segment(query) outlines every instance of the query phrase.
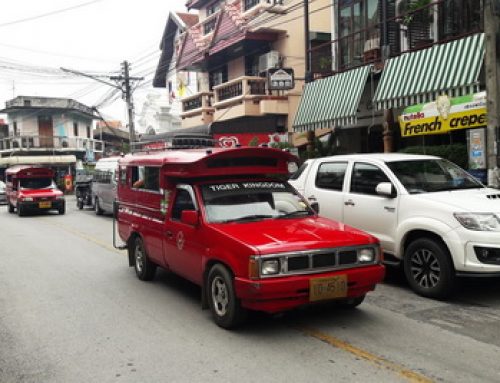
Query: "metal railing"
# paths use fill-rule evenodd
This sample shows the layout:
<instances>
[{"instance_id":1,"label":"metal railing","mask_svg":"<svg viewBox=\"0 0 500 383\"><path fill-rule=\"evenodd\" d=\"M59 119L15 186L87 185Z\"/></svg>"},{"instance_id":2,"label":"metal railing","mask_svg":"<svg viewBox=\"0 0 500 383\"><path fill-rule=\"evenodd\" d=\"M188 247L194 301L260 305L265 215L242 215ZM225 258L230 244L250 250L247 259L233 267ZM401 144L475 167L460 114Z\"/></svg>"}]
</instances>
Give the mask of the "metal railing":
<instances>
[{"instance_id":1,"label":"metal railing","mask_svg":"<svg viewBox=\"0 0 500 383\"><path fill-rule=\"evenodd\" d=\"M211 92L201 92L191 96L181 99L182 107L182 112L184 113L199 109L206 108L211 108L213 93Z\"/></svg>"},{"instance_id":2,"label":"metal railing","mask_svg":"<svg viewBox=\"0 0 500 383\"><path fill-rule=\"evenodd\" d=\"M104 148L104 144L103 141L88 138L80 137L50 136L28 135L20 135L18 136L11 136L1 139L0 140L0 151L31 150L43 149L48 150L52 149L63 150L87 151L88 150L95 152L102 152Z\"/></svg>"},{"instance_id":3,"label":"metal railing","mask_svg":"<svg viewBox=\"0 0 500 383\"><path fill-rule=\"evenodd\" d=\"M464 0L461 7L456 6L456 1L448 0L440 0L432 1L428 4L417 8L413 3L406 0L401 0L401 6L389 8L385 24L380 21L370 26L344 35L335 40L313 46L310 51L312 73L315 78L325 77L335 73L365 65L380 62L388 58L400 55L405 52L426 48L436 44L452 40L483 31L483 22L481 18L481 7L482 1L472 0ZM386 41L383 48L383 33L385 33Z\"/></svg>"},{"instance_id":4,"label":"metal railing","mask_svg":"<svg viewBox=\"0 0 500 383\"><path fill-rule=\"evenodd\" d=\"M244 96L258 96L266 94L266 78L243 76L240 77L214 87L215 99L215 103L216 103Z\"/></svg>"}]
</instances>

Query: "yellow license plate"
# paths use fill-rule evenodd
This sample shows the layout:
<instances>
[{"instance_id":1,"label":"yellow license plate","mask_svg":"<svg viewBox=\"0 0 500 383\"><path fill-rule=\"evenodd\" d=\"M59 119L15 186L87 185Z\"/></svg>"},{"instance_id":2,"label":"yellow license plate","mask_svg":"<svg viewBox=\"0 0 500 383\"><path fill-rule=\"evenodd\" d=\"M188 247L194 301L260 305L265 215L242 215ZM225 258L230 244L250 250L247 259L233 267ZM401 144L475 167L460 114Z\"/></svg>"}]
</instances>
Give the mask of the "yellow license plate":
<instances>
[{"instance_id":1,"label":"yellow license plate","mask_svg":"<svg viewBox=\"0 0 500 383\"><path fill-rule=\"evenodd\" d=\"M345 273L340 275L331 277L315 278L310 280L309 300L312 302L316 301L333 299L346 297L348 288L347 283L347 276Z\"/></svg>"},{"instance_id":2,"label":"yellow license plate","mask_svg":"<svg viewBox=\"0 0 500 383\"><path fill-rule=\"evenodd\" d=\"M41 201L43 202L39 202L39 208L51 208L51 202L49 201Z\"/></svg>"}]
</instances>

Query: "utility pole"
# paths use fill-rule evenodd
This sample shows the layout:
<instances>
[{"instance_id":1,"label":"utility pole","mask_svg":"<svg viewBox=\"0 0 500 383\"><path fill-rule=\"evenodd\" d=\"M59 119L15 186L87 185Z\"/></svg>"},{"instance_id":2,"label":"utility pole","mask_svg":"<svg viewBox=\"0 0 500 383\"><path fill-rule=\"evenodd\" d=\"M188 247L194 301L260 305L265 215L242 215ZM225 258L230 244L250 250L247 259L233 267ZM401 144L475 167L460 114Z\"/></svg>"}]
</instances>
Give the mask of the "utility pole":
<instances>
[{"instance_id":1,"label":"utility pole","mask_svg":"<svg viewBox=\"0 0 500 383\"><path fill-rule=\"evenodd\" d=\"M143 77L129 77L130 66L127 60L121 64L122 68L122 75L110 77L110 79L116 81L121 82L123 97L127 105L128 121L129 128L130 144L136 140L135 130L134 115L134 107L132 99L131 81L140 81L144 79Z\"/></svg>"},{"instance_id":2,"label":"utility pole","mask_svg":"<svg viewBox=\"0 0 500 383\"><path fill-rule=\"evenodd\" d=\"M122 97L125 101L127 105L128 118L129 134L130 144L136 140L134 118L134 108L132 98L132 89L131 82L136 81L140 81L144 79L143 77L130 77L130 66L127 60L121 64L122 68L122 75L109 77L109 79L118 83L112 83L101 79L96 76L91 75L81 72L64 68L59 68L64 71L82 76L87 77L122 91Z\"/></svg>"},{"instance_id":3,"label":"utility pole","mask_svg":"<svg viewBox=\"0 0 500 383\"><path fill-rule=\"evenodd\" d=\"M487 155L488 185L495 187L500 187L499 181L498 158L498 151L497 144L500 122L500 30L499 26L500 20L500 0L484 0L484 15L485 45L485 63L488 119L487 128Z\"/></svg>"}]
</instances>

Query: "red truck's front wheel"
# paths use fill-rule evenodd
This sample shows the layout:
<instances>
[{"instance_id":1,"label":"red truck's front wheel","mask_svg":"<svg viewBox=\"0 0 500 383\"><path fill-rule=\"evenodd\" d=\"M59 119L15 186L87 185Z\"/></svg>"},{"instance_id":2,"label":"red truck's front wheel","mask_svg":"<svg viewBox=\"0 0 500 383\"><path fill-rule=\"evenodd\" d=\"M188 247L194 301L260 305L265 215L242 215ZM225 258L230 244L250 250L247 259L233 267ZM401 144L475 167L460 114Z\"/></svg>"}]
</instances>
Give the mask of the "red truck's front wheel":
<instances>
[{"instance_id":1,"label":"red truck's front wheel","mask_svg":"<svg viewBox=\"0 0 500 383\"><path fill-rule=\"evenodd\" d=\"M227 329L235 327L245 319L246 310L242 308L239 300L235 294L232 275L227 268L220 264L216 264L210 269L207 280L207 285L206 290L209 295L209 303L212 314L217 325Z\"/></svg>"}]
</instances>

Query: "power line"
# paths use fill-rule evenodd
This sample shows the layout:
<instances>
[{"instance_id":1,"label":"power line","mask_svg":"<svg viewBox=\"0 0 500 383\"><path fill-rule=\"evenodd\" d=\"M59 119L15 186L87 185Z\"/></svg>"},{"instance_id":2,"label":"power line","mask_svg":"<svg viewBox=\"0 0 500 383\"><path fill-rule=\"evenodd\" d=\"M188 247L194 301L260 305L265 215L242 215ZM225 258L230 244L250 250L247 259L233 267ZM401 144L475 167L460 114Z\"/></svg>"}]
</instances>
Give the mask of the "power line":
<instances>
[{"instance_id":1,"label":"power line","mask_svg":"<svg viewBox=\"0 0 500 383\"><path fill-rule=\"evenodd\" d=\"M9 22L0 24L0 27L3 27L17 24L29 21L31 21L46 17L65 12L73 10L79 8L84 7L91 4L104 1L105 0L93 0L88 2L65 8L53 11L35 16L30 17L16 20Z\"/></svg>"}]
</instances>

